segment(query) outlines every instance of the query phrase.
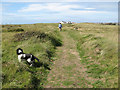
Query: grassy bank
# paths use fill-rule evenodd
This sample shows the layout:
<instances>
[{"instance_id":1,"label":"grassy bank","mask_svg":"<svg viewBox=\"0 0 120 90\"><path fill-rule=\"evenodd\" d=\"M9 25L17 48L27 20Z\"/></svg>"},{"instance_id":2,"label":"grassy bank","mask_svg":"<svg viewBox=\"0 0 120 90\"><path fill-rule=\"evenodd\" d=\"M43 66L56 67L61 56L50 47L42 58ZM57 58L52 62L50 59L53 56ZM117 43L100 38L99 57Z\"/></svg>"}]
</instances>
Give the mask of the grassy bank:
<instances>
[{"instance_id":1,"label":"grassy bank","mask_svg":"<svg viewBox=\"0 0 120 90\"><path fill-rule=\"evenodd\" d=\"M75 28L73 32L72 28L69 32L69 33L74 40L76 40L76 43L79 54L81 58L80 61L82 63L85 65L86 65L87 71L86 71L89 75L89 77L95 78L96 81L93 83L91 83L95 88L104 87L108 88L113 87L118 87L118 31L117 26L113 25L109 25L91 24L86 24L82 23L84 24L78 24L74 25Z\"/></svg>"},{"instance_id":2,"label":"grassy bank","mask_svg":"<svg viewBox=\"0 0 120 90\"><path fill-rule=\"evenodd\" d=\"M54 87L55 84L58 88L60 85L65 87L69 86L70 88L73 87L90 88L88 87L101 88L117 88L118 86L118 34L117 25L105 25L89 23L69 24L63 24L63 28L61 32L58 31L58 24L50 23L46 24L40 23L36 24L32 24L16 25L3 25L2 28L3 31L2 36L2 72L3 88L43 88L43 87L46 82L46 86L51 85L52 88L52 82ZM26 63L26 62L19 63L17 58L16 51L17 48L21 48L23 49L25 53L30 53L34 55L41 60L39 62L36 61L36 66L34 67L29 67ZM58 80L59 83L54 82L50 81L49 80L49 78L52 78L51 80ZM48 82L49 84L47 85L47 78L48 78ZM52 66L53 70L50 70ZM49 77L48 76L49 71L50 73ZM70 71L72 71L73 69L74 73ZM53 72L57 73L56 74L52 73Z\"/></svg>"},{"instance_id":3,"label":"grassy bank","mask_svg":"<svg viewBox=\"0 0 120 90\"><path fill-rule=\"evenodd\" d=\"M57 26L56 28L51 28L54 27L55 27L56 24L35 24L31 25L9 25L3 26L3 30L2 37L3 35L2 44L2 63L3 71L2 75L3 83L3 88L42 88L42 86L47 77L47 73L49 73L50 67L50 66L54 60L55 50L57 46L61 46L62 44L59 33L57 30ZM16 51L17 48L21 48L23 49L25 53L30 53L34 55L41 60L38 62L36 61L37 66L35 67L29 67L25 62L21 63L19 63L17 58Z\"/></svg>"}]
</instances>

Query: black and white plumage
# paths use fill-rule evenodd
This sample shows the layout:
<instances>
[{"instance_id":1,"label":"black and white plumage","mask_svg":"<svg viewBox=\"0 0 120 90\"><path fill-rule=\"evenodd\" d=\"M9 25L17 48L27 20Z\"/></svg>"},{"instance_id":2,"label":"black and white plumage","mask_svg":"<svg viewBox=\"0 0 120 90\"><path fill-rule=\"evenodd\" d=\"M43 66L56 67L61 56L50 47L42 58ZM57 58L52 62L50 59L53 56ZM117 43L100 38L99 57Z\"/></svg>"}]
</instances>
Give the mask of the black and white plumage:
<instances>
[{"instance_id":1,"label":"black and white plumage","mask_svg":"<svg viewBox=\"0 0 120 90\"><path fill-rule=\"evenodd\" d=\"M21 48L19 48L15 51L17 52L19 62L23 61L24 60L28 61L27 62L30 66L34 66L33 65L35 62L35 58L39 63L39 59L34 56L35 55L29 54L25 54Z\"/></svg>"}]
</instances>

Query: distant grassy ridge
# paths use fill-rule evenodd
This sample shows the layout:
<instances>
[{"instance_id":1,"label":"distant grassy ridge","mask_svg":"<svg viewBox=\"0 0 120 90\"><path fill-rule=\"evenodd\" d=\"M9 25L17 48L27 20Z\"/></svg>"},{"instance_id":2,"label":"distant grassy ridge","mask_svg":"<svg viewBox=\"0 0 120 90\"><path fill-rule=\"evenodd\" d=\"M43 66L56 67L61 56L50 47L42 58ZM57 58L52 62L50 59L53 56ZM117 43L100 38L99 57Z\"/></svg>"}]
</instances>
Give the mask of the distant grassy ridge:
<instances>
[{"instance_id":1,"label":"distant grassy ridge","mask_svg":"<svg viewBox=\"0 0 120 90\"><path fill-rule=\"evenodd\" d=\"M73 26L76 27L73 32L72 28L69 32L70 36L76 40L76 43L79 54L81 58L81 63L85 64L88 70L87 71L88 75L89 73L89 77L94 77L92 78L98 79L100 79L95 82L96 83L92 83L93 87L97 88L102 87L110 88L111 87L117 88L118 86L118 31L117 26L115 26L109 25L111 26L103 25L105 26L98 24L87 24L81 23L83 24L77 24Z\"/></svg>"},{"instance_id":2,"label":"distant grassy ridge","mask_svg":"<svg viewBox=\"0 0 120 90\"><path fill-rule=\"evenodd\" d=\"M3 38L2 43L2 68L3 66L2 72L3 70L2 76L3 84L3 88L42 88L42 86L44 82L46 79L47 75L49 72L50 66L54 60L55 50L57 46L61 46L62 44L59 32L57 31L58 27L54 28L51 27L56 27L52 24L32 24L30 25L16 25L4 26L4 30L6 30L6 31L2 33ZM37 62L36 60L36 66L34 67L30 67L25 63L27 62L19 63L18 60L16 53L16 49L18 48L22 48L23 49L25 53L30 53L39 58L40 62ZM19 27L23 29L23 31L19 31ZM16 31L17 29L18 31Z\"/></svg>"}]
</instances>

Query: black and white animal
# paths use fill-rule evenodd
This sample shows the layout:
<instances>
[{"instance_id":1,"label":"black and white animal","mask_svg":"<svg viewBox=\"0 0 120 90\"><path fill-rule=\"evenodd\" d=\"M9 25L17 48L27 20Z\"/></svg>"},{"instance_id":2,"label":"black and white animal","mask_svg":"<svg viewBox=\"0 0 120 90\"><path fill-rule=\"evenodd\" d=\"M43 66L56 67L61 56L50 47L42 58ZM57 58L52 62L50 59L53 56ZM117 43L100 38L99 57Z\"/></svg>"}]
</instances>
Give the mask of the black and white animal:
<instances>
[{"instance_id":1,"label":"black and white animal","mask_svg":"<svg viewBox=\"0 0 120 90\"><path fill-rule=\"evenodd\" d=\"M33 66L35 62L35 58L39 63L39 59L34 56L35 55L29 54L25 54L21 48L19 48L15 51L17 52L19 62L20 62L24 60L28 62L27 63L31 66Z\"/></svg>"}]
</instances>

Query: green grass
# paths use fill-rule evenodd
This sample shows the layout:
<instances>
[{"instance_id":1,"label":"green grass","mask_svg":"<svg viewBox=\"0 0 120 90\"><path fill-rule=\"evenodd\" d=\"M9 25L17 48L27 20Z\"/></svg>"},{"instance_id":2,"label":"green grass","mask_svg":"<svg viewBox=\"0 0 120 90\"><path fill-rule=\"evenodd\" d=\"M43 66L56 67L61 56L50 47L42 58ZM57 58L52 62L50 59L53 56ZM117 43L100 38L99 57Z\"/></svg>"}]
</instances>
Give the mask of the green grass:
<instances>
[{"instance_id":1,"label":"green grass","mask_svg":"<svg viewBox=\"0 0 120 90\"><path fill-rule=\"evenodd\" d=\"M118 40L117 33L118 35L117 26L107 25L104 26L99 24L86 24L82 23L80 24L76 24L75 26L79 28L80 26L81 28L77 30L76 31L76 32L72 30L70 31L69 32L71 37L75 40L76 40L76 43L79 54L81 58L81 63L85 64L88 70L87 71L87 72L91 78L92 77L94 78L101 79L93 84L92 84L94 88L105 87L118 87L118 65L117 67L118 61Z\"/></svg>"},{"instance_id":2,"label":"green grass","mask_svg":"<svg viewBox=\"0 0 120 90\"><path fill-rule=\"evenodd\" d=\"M42 26L40 25L42 24L35 24L38 26L30 25L19 25L25 30L23 31L16 32L14 28L16 28L17 31L19 26L15 25L4 26L4 29L2 30L6 29L6 31L2 33L3 37L2 44L2 65L3 69L2 75L3 73L3 88L42 88L43 83L46 81L47 74L49 73L49 69L52 62L51 63L51 58L52 60L54 59L55 51L57 46L61 46L62 44L61 39L60 41L60 36L56 28L50 30L48 29L50 28L44 28L47 26L52 26L54 24L43 24L40 31L38 27ZM38 66L36 67L29 67L25 62L19 63L17 58L16 51L17 48L21 48L23 49L25 53L31 53L41 60L39 64L36 60L36 62ZM36 26L37 29L35 29ZM10 30L14 29L13 30L13 31ZM48 30L50 31L49 33ZM8 28L9 26L9 30ZM33 30L34 29L34 32Z\"/></svg>"},{"instance_id":3,"label":"green grass","mask_svg":"<svg viewBox=\"0 0 120 90\"><path fill-rule=\"evenodd\" d=\"M58 30L58 24L48 23L49 24L41 23L36 23L38 24L34 24L12 25L3 25L2 42L2 72L3 88L43 88L43 86L46 80L47 80L47 76L50 71L48 70L56 59L55 60L56 54L56 47L61 46L62 44L62 39L65 39L59 34L61 34ZM105 25L89 23L80 23L78 24L63 24L63 28L62 32L68 32L71 37L75 40L77 48L76 48L79 53L80 59L80 63L84 64L86 66L87 70L87 74L91 77L98 80L93 83L89 82L83 77L79 77L79 80L83 81L76 84L85 88L87 87L85 83L87 83L91 85L95 88L117 88L118 86L118 65L117 67L118 61L118 35L117 26L113 25ZM25 53L31 53L40 59L40 63L39 64L36 60L36 64L39 66L37 67L29 67L25 62L19 63L17 58L16 51L17 48L21 48L23 49ZM73 82L68 80L69 81L67 81L56 83L56 86L59 86L62 82L64 86L74 85L73 84ZM63 68L68 71L69 71L76 65L70 65L72 66L67 66ZM71 54L71 58L75 59L74 58ZM70 73L71 76L74 73ZM65 72L68 73L70 72Z\"/></svg>"},{"instance_id":4,"label":"green grass","mask_svg":"<svg viewBox=\"0 0 120 90\"><path fill-rule=\"evenodd\" d=\"M75 82L71 81L63 81L63 83L62 81L63 85L68 86L73 84Z\"/></svg>"}]
</instances>

